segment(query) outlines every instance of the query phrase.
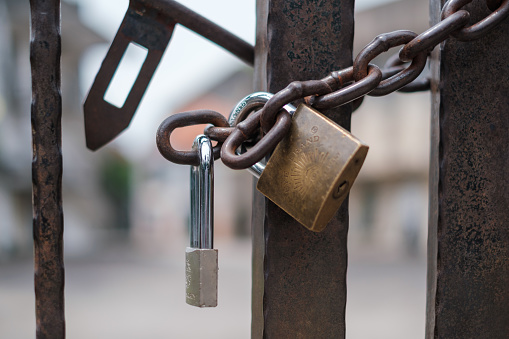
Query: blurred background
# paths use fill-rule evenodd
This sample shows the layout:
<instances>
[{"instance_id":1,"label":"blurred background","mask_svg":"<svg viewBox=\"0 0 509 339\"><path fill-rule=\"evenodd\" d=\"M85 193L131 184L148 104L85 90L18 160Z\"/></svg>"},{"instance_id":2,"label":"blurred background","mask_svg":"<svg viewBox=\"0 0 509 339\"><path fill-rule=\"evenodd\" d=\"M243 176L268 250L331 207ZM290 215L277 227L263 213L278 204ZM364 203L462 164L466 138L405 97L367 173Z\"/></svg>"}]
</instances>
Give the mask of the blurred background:
<instances>
[{"instance_id":1,"label":"blurred background","mask_svg":"<svg viewBox=\"0 0 509 339\"><path fill-rule=\"evenodd\" d=\"M157 152L154 133L164 118L176 112L201 108L213 109L227 115L239 99L252 92L253 70L223 50L184 28L178 27L129 129L107 146L94 153L85 148L82 104L128 6L128 0L69 0L62 3L62 70L64 171L63 186L65 234L67 336L74 339L85 338L250 338L251 249L250 230L252 176L247 171L233 171L216 162L215 184L215 247L219 249L219 306L215 309L197 309L185 304L184 283L184 252L188 243L187 226L189 215L189 168L167 162ZM364 166L351 192L350 212L347 326L347 339L379 338L404 339L424 337L429 136L429 94L396 94L381 98L368 98L353 116L352 133L371 146ZM0 339L35 338L31 217L31 158L29 38L30 34L29 5L28 1L0 0ZM408 29L419 33L428 28L428 3L421 0L357 0L354 56L378 34L398 29ZM182 0L180 2L254 44L255 18L255 0L232 1ZM135 47L133 52L126 55L107 96L108 101L121 103L137 74L144 50ZM201 128L180 130L173 143L178 149L188 148ZM385 60L374 60L380 67Z\"/></svg>"}]
</instances>

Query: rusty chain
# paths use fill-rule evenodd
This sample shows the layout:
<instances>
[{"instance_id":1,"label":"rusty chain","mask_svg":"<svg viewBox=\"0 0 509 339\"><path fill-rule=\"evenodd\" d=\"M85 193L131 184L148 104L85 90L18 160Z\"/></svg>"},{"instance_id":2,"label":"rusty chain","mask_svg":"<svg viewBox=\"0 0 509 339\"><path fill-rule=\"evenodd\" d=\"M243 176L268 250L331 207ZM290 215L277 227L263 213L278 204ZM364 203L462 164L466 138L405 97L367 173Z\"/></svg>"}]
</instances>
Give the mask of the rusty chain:
<instances>
[{"instance_id":1,"label":"rusty chain","mask_svg":"<svg viewBox=\"0 0 509 339\"><path fill-rule=\"evenodd\" d=\"M176 114L166 119L159 128L157 134L157 144L160 152L168 160L176 163L195 165L198 160L198 154L188 151L177 151L172 148L169 138L171 133L175 128L201 123L213 124L205 130L205 134L218 143L215 148L215 158L219 157L218 151L221 147L220 157L225 165L233 169L242 169L247 168L264 158L283 138L291 127L291 117L282 107L294 101L304 99L306 103L317 109L328 109L353 102L354 108L359 106L365 95L376 96L383 96L396 91L406 92L425 91L430 89L430 79L417 79L425 67L429 53L438 45L451 36L461 41L470 41L478 39L494 28L509 15L509 0L485 0L492 13L478 22L469 26L470 14L464 7L474 0L449 0L443 7L440 22L418 35L412 31L402 30L379 35L358 54L351 67L333 72L319 80L295 81L274 95L260 110L255 112L234 127L230 127L226 122L209 111L195 111ZM392 48L403 45L398 54L389 58L382 72L378 66L369 63L376 57ZM257 142L244 154L236 154L236 150L245 142L258 136Z\"/></svg>"},{"instance_id":2,"label":"rusty chain","mask_svg":"<svg viewBox=\"0 0 509 339\"><path fill-rule=\"evenodd\" d=\"M161 154L169 161L179 164L185 164L194 166L198 166L200 161L196 152L194 151L176 151L169 142L171 133L177 128L200 124L212 124L213 126L224 127L228 127L229 125L225 117L220 113L210 110L194 110L196 111L179 113L174 115L168 119L164 120L160 126L156 138L156 143ZM218 143L213 149L214 159L216 160L220 157L221 143Z\"/></svg>"}]
</instances>

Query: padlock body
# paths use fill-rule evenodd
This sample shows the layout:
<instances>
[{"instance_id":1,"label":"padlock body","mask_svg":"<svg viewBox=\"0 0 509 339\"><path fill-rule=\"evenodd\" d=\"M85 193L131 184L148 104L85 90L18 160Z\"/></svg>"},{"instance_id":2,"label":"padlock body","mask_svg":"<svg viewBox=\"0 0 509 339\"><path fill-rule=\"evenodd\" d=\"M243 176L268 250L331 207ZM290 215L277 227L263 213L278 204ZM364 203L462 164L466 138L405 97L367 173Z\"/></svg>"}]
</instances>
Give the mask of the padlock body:
<instances>
[{"instance_id":1,"label":"padlock body","mask_svg":"<svg viewBox=\"0 0 509 339\"><path fill-rule=\"evenodd\" d=\"M200 249L187 247L186 250L186 303L193 306L202 307L217 307L218 276L218 249Z\"/></svg>"},{"instance_id":2,"label":"padlock body","mask_svg":"<svg viewBox=\"0 0 509 339\"><path fill-rule=\"evenodd\" d=\"M256 188L269 199L310 230L318 232L323 230L344 201L363 164L369 147L352 135L345 129L309 106L301 104L294 114L290 131L276 148L261 175Z\"/></svg>"}]
</instances>

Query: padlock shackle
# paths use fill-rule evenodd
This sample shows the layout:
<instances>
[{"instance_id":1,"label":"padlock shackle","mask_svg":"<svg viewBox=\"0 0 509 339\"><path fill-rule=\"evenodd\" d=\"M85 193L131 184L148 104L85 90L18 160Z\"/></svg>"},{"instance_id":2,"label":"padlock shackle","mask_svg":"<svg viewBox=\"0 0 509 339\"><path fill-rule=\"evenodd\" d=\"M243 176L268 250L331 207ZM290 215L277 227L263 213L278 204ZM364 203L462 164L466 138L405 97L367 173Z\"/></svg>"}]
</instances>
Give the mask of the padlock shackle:
<instances>
[{"instance_id":1,"label":"padlock shackle","mask_svg":"<svg viewBox=\"0 0 509 339\"><path fill-rule=\"evenodd\" d=\"M198 166L191 166L190 172L191 182L191 205L190 228L190 247L200 249L213 249L213 234L214 230L213 221L214 173L213 169L214 167L213 150L210 139L204 135L198 135L193 144L193 150L197 151L200 161Z\"/></svg>"}]
</instances>

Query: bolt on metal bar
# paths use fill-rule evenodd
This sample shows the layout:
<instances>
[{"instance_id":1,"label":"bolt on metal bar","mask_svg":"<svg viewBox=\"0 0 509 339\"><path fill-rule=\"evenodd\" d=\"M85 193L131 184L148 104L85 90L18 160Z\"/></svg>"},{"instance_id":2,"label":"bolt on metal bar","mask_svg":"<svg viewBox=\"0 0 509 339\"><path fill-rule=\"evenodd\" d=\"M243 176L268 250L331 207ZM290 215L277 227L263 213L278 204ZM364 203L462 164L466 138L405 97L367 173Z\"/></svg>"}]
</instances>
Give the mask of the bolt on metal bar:
<instances>
[{"instance_id":1,"label":"bolt on metal bar","mask_svg":"<svg viewBox=\"0 0 509 339\"><path fill-rule=\"evenodd\" d=\"M428 253L427 311L426 339L472 338L507 338L509 331L509 214L509 181L507 177L509 146L509 69L506 64L509 53L509 20L507 19L495 29L478 40L465 43L449 38L432 53L431 64L432 110L430 180L430 201ZM484 0L478 0L464 6L472 15L472 23L490 14ZM439 22L444 0L431 0L431 22Z\"/></svg>"},{"instance_id":2,"label":"bolt on metal bar","mask_svg":"<svg viewBox=\"0 0 509 339\"><path fill-rule=\"evenodd\" d=\"M32 169L33 191L33 220L35 287L36 309L36 339L65 339L64 294L63 229L62 194L61 186L62 174L61 127L62 102L60 90L61 82L60 64L61 50L60 19L60 0L30 0L31 12L31 33L30 54L32 74L32 103L31 110L33 153Z\"/></svg>"},{"instance_id":3,"label":"bolt on metal bar","mask_svg":"<svg viewBox=\"0 0 509 339\"><path fill-rule=\"evenodd\" d=\"M253 211L253 306L252 338L345 338L346 277L347 261L346 241L348 226L347 203L343 205L323 233L310 232L271 202L256 193ZM297 4L293 1L277 0L257 0L257 42L255 48L255 89L275 93L292 81L319 79L336 70L352 66L353 24L354 0L302 1ZM352 106L349 104L338 108L321 111L344 127L349 128Z\"/></svg>"}]
</instances>

